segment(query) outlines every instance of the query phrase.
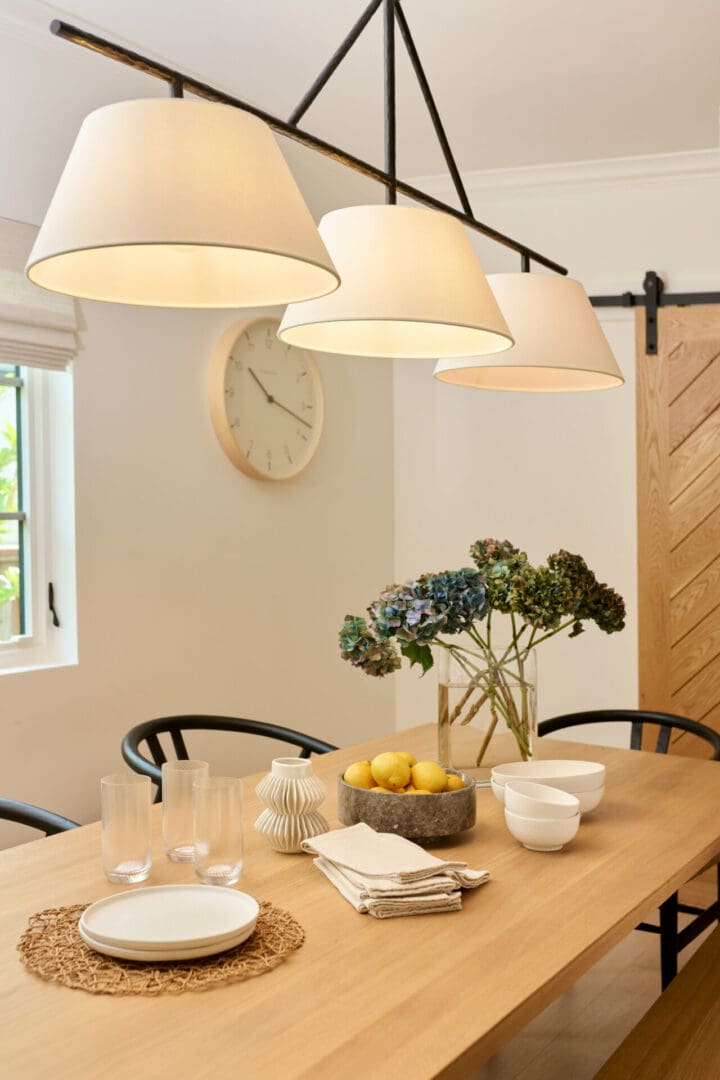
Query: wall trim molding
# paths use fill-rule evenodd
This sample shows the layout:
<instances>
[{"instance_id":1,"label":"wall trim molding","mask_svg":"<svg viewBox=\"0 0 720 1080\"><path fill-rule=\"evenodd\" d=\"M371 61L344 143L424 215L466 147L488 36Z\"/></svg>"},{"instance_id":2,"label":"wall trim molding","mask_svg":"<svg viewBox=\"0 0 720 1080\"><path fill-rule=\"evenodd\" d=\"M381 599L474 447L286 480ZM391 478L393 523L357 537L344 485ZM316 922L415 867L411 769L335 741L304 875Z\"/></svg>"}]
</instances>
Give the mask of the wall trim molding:
<instances>
[{"instance_id":1,"label":"wall trim molding","mask_svg":"<svg viewBox=\"0 0 720 1080\"><path fill-rule=\"evenodd\" d=\"M584 192L633 185L720 182L720 149L708 149L631 157L624 157L501 169L471 171L461 174L470 198L476 193L486 200L490 198L507 199L534 193L564 196L574 191ZM449 200L455 195L452 181L446 173L412 177L411 181L415 186Z\"/></svg>"}]
</instances>

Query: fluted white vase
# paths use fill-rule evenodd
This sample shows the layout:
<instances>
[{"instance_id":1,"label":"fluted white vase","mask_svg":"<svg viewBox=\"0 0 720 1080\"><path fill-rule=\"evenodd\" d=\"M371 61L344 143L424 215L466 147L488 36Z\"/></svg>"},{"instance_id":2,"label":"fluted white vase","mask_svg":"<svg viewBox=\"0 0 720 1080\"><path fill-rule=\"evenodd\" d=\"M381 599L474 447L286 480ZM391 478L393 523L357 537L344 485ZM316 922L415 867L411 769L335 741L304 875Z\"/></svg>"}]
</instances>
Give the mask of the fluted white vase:
<instances>
[{"instance_id":1,"label":"fluted white vase","mask_svg":"<svg viewBox=\"0 0 720 1080\"><path fill-rule=\"evenodd\" d=\"M271 772L260 781L255 791L267 807L256 820L255 829L265 836L275 850L286 853L300 853L302 841L329 830L329 824L317 809L327 795L325 785L312 773L312 762L306 758L276 758L272 763Z\"/></svg>"}]
</instances>

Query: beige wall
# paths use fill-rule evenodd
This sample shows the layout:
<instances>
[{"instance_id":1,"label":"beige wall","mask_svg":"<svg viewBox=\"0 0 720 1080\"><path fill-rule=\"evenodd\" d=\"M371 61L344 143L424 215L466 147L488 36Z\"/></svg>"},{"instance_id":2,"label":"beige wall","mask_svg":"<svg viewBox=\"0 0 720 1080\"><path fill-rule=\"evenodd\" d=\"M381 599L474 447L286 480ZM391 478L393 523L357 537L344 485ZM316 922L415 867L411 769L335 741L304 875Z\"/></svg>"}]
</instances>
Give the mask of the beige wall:
<instances>
[{"instance_id":1,"label":"beige wall","mask_svg":"<svg viewBox=\"0 0 720 1080\"><path fill-rule=\"evenodd\" d=\"M370 686L340 660L336 637L344 615L392 573L392 369L386 362L319 357L326 402L325 431L315 459L298 479L275 485L251 481L228 463L211 429L205 377L213 343L239 312L173 312L83 303L83 351L75 366L76 501L79 649L78 666L0 677L0 794L41 804L83 821L98 817L98 777L120 766L119 741L130 726L152 716L197 711L251 717L293 726L344 745L393 727L393 686ZM0 217L39 222L82 115L103 101L163 91L153 82L59 43L43 34L0 32L0 69L13 83L13 93L0 98L0 126L15 149L0 174ZM378 197L378 189L292 145L285 147L315 216L339 202ZM210 754L216 769L246 770L269 761L270 747L218 738L195 743L195 752ZM0 845L21 838L18 830L0 827Z\"/></svg>"},{"instance_id":2,"label":"beige wall","mask_svg":"<svg viewBox=\"0 0 720 1080\"><path fill-rule=\"evenodd\" d=\"M395 362L395 566L398 580L425 570L467 565L469 543L482 536L508 537L537 561L560 547L583 554L599 576L622 592L628 607L627 630L611 637L592 629L577 640L558 638L543 645L538 656L538 697L540 718L587 708L637 706L637 683L634 321L631 311L601 312L603 326L627 380L623 389L590 394L538 395L484 392L442 385L431 379L432 363ZM717 237L720 232L720 155L719 151L502 171L465 178L478 216L570 267L591 293L640 292L644 271L651 267L667 275L671 290L718 289ZM435 677L402 671L397 677L397 722L402 728L435 715ZM519 270L517 256L481 240L477 247L487 271ZM626 737L620 728L586 730L585 736L612 742ZM446 181L426 177L417 183L445 197L453 198Z\"/></svg>"},{"instance_id":3,"label":"beige wall","mask_svg":"<svg viewBox=\"0 0 720 1080\"><path fill-rule=\"evenodd\" d=\"M78 666L0 677L0 695L3 729L0 787L4 795L38 802L85 821L97 815L97 777L120 766L119 743L128 727L152 716L195 711L252 717L293 726L344 744L392 727L392 687L368 687L338 658L337 631L345 613L391 573L392 545L392 393L390 368L378 360L361 367L341 358L320 361L326 397L326 426L318 454L297 480L277 485L254 482L238 472L224 457L210 424L205 385L208 356L229 314L172 313L85 304L85 350L76 364L76 469L79 659ZM224 751L216 765L242 769L261 759Z\"/></svg>"}]
</instances>

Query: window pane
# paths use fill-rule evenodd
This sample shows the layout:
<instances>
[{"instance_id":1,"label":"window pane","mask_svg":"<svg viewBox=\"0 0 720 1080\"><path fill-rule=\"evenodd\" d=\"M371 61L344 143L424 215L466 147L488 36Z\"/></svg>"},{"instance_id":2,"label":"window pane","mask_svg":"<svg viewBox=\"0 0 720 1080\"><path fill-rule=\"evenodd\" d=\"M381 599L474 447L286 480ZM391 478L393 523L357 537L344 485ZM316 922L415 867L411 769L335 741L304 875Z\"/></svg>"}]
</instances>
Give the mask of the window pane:
<instances>
[{"instance_id":1,"label":"window pane","mask_svg":"<svg viewBox=\"0 0 720 1080\"><path fill-rule=\"evenodd\" d=\"M21 524L15 521L0 521L0 643L22 633L24 629L21 608L20 538Z\"/></svg>"},{"instance_id":2,"label":"window pane","mask_svg":"<svg viewBox=\"0 0 720 1080\"><path fill-rule=\"evenodd\" d=\"M21 407L22 380L19 368L0 365L0 643L25 633L27 623L25 611L26 595L23 552L26 539L26 527L23 521L3 519L3 514L23 512L21 457L22 450Z\"/></svg>"},{"instance_id":3,"label":"window pane","mask_svg":"<svg viewBox=\"0 0 720 1080\"><path fill-rule=\"evenodd\" d=\"M0 380L0 511L18 511L18 474L17 441L18 398L20 392L16 387L3 385Z\"/></svg>"}]
</instances>

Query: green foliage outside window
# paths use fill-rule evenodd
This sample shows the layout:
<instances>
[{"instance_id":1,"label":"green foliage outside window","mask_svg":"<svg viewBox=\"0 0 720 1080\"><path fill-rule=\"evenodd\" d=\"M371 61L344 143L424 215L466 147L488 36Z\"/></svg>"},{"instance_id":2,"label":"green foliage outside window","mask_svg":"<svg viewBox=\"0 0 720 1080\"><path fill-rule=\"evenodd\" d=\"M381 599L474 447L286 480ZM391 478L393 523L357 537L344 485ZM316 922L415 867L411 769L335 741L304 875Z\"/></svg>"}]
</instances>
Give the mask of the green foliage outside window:
<instances>
[{"instance_id":1,"label":"green foliage outside window","mask_svg":"<svg viewBox=\"0 0 720 1080\"><path fill-rule=\"evenodd\" d=\"M0 421L0 512L18 512L18 464L17 427L13 420L7 419L8 413L15 414L16 387L10 386L0 386L0 417L5 416L4 421ZM17 522L0 521L0 556L3 547L9 548L13 555L12 561L8 564L7 560L0 561L0 607L11 603L20 597L20 569L17 563L16 539L18 528Z\"/></svg>"}]
</instances>

